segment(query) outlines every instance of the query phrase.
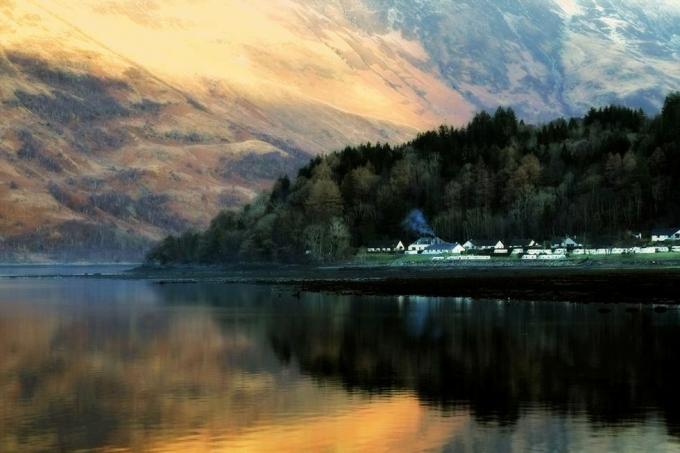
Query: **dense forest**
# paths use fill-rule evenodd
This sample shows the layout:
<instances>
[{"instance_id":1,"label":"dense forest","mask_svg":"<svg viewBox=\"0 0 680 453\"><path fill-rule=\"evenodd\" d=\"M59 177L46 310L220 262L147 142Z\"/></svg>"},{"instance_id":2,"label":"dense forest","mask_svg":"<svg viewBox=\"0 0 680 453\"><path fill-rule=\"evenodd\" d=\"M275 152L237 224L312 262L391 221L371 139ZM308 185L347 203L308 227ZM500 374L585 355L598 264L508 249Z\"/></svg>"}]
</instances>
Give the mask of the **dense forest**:
<instances>
[{"instance_id":1,"label":"dense forest","mask_svg":"<svg viewBox=\"0 0 680 453\"><path fill-rule=\"evenodd\" d=\"M482 111L465 128L444 127L421 134L411 142L395 148L385 144L366 144L312 159L292 181L286 176L280 177L269 194L264 194L238 212L226 211L217 216L206 231L167 238L148 255L150 262L212 264L245 261L335 260L349 255L372 239L413 239L417 233L406 228L403 221L414 208L424 212L436 234L449 241L462 241L472 238L497 238L530 237L540 241L571 233L593 241L599 238L618 239L659 226L680 225L680 93L669 94L660 114L650 118L642 111L619 106L591 109L584 118L560 119L536 127L518 120L512 109L499 108L493 115Z\"/></svg>"}]
</instances>

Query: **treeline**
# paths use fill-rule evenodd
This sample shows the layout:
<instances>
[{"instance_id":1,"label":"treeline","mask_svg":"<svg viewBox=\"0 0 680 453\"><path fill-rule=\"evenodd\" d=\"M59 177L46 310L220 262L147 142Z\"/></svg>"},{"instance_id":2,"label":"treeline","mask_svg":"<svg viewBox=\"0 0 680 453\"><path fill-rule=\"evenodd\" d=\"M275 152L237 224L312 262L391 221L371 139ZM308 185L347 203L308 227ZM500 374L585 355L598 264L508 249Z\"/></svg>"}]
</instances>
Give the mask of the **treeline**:
<instances>
[{"instance_id":1,"label":"treeline","mask_svg":"<svg viewBox=\"0 0 680 453\"><path fill-rule=\"evenodd\" d=\"M204 233L189 232L180 237L168 237L148 255L150 261L162 263L223 263L243 261L292 261L307 259L326 261L345 257L370 240L394 238L411 239L414 234L403 230L402 221L412 209L421 209L431 221L434 229L443 239L460 241L473 237L547 239L566 234L613 238L659 226L680 225L680 92L667 97L661 114L649 119L642 111L616 106L590 110L584 118L560 119L537 127L518 120L511 109L500 108L492 115L482 111L464 128L444 127L421 134L410 143L395 148L384 144L366 144L312 159L293 181L282 176L270 192L237 212L222 212Z\"/></svg>"}]
</instances>

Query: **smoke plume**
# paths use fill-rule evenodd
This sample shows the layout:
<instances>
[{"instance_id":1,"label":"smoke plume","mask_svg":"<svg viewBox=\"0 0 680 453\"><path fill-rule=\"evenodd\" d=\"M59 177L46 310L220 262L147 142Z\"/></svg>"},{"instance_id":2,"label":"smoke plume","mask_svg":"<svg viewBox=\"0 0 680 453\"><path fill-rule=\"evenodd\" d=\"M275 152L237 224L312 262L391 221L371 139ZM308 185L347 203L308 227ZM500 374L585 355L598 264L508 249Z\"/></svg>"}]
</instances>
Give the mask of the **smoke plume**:
<instances>
[{"instance_id":1,"label":"smoke plume","mask_svg":"<svg viewBox=\"0 0 680 453\"><path fill-rule=\"evenodd\" d=\"M423 236L427 236L434 237L435 235L434 230L430 226L425 217L422 211L418 209L414 209L407 216L402 223L403 228L409 231L417 234Z\"/></svg>"}]
</instances>

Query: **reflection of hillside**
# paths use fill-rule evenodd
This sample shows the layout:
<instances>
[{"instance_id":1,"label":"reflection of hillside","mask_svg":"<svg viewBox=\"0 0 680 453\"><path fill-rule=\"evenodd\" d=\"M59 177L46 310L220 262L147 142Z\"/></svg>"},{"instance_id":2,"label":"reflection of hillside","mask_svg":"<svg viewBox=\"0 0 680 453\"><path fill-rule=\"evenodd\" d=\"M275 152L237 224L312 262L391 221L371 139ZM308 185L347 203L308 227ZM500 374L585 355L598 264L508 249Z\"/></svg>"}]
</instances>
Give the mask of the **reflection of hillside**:
<instances>
[{"instance_id":1,"label":"reflection of hillside","mask_svg":"<svg viewBox=\"0 0 680 453\"><path fill-rule=\"evenodd\" d=\"M244 448L253 451L297 451L313 445L320 449L363 447L376 451L392 451L399 445L441 446L455 430L470 423L466 414L443 419L423 406L409 393L373 399L358 395L348 395L339 386L320 386L296 373L295 367L282 366L269 347L264 327L273 319L262 305L273 302L270 289L239 288L225 293L223 286L195 286L196 292L161 287L157 295L176 301L159 310L151 304L103 309L83 306L57 308L24 302L13 310L5 300L0 307L0 438L0 451L40 450L45 451L130 448L134 451L212 451ZM206 307L210 302L220 307ZM187 308L188 300L196 303Z\"/></svg>"},{"instance_id":2,"label":"reflection of hillside","mask_svg":"<svg viewBox=\"0 0 680 453\"><path fill-rule=\"evenodd\" d=\"M120 316L74 313L64 316L33 311L0 318L0 399L4 402L0 411L0 451L17 451L21 445L37 449L70 451L110 445L125 446L141 444L160 426L171 428L180 433L211 420L224 419L227 431L236 431L266 417L257 410L247 411L248 407L257 408L253 401L276 408L286 403L285 398L277 394L275 377L267 371L275 360L262 353L243 330L234 327L228 332L221 331L205 309L168 315L147 310L135 316ZM236 418L229 415L242 404L245 409ZM257 369L257 373L249 373L244 364ZM239 360L247 355L251 362Z\"/></svg>"},{"instance_id":3,"label":"reflection of hillside","mask_svg":"<svg viewBox=\"0 0 680 453\"><path fill-rule=\"evenodd\" d=\"M548 407L558 413L585 412L595 424L616 423L644 416L647 408L661 407L669 425L680 421L680 392L675 384L680 376L675 353L680 345L677 323L654 313L630 314L620 308L605 316L591 306L568 306L557 304L510 304L455 302L427 303L417 298L368 303L365 298L348 298L345 303L346 313L336 313L332 309L322 310L315 304L300 304L296 316L280 319L270 327L271 344L284 362L299 363L303 371L323 379L340 380L347 388L375 392L396 389L414 390L426 402L447 408L468 405L479 420L517 421L524 406Z\"/></svg>"}]
</instances>

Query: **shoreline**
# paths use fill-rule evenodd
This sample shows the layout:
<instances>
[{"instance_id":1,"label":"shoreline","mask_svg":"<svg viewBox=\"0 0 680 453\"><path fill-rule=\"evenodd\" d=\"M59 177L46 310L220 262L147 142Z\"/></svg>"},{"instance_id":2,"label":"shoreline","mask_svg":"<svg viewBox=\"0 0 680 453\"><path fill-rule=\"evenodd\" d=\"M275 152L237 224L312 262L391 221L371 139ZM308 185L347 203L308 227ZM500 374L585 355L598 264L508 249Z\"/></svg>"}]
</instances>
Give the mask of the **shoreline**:
<instances>
[{"instance_id":1,"label":"shoreline","mask_svg":"<svg viewBox=\"0 0 680 453\"><path fill-rule=\"evenodd\" d=\"M203 283L224 284L256 284L288 287L297 292L306 292L384 296L467 297L481 299L582 302L587 303L622 303L680 305L680 267L661 265L655 267L645 266L461 266L368 267L354 266L300 267L281 267L264 269L248 269L228 270L187 268L157 271L137 269L131 273L160 285L174 285Z\"/></svg>"},{"instance_id":2,"label":"shoreline","mask_svg":"<svg viewBox=\"0 0 680 453\"><path fill-rule=\"evenodd\" d=\"M680 305L680 266L676 263L594 263L502 263L491 265L487 262L471 264L398 266L376 266L349 264L321 266L299 265L197 266L140 266L113 274L96 273L35 275L12 275L0 279L57 279L80 278L96 280L112 279L148 281L155 285L219 284L224 285L249 284L287 287L296 294L303 292L383 296L465 297L480 299L539 301Z\"/></svg>"}]
</instances>

